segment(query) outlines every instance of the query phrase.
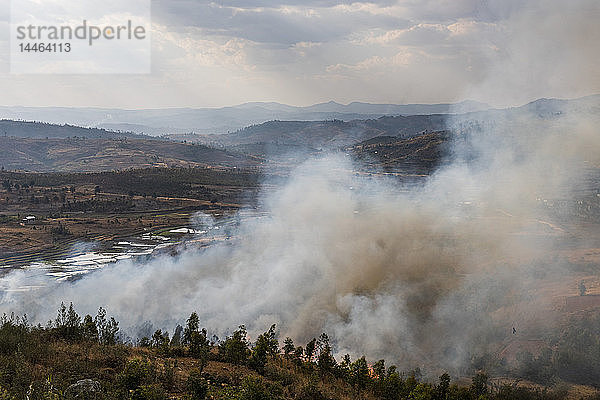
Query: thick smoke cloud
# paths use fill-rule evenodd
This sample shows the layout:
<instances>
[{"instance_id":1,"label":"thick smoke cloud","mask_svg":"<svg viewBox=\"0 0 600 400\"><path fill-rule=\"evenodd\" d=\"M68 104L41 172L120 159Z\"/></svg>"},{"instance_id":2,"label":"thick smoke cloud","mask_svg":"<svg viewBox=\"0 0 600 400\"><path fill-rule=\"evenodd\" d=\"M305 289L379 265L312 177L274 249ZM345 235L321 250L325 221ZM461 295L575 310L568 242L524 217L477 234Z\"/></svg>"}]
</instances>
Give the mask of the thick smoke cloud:
<instances>
[{"instance_id":1,"label":"thick smoke cloud","mask_svg":"<svg viewBox=\"0 0 600 400\"><path fill-rule=\"evenodd\" d=\"M92 313L102 305L121 322L122 328L133 336L139 335L148 320L157 328L173 328L193 311L197 311L202 325L221 337L244 322L252 337L277 322L282 336L288 335L303 343L324 331L329 333L339 354L366 355L372 359L384 357L404 368L419 366L461 371L475 355L493 351L510 337L513 325L525 336L538 337L554 325L553 299L538 290L544 283L574 279L568 264L553 251L568 240L571 246L584 245L579 223L568 206L559 223L548 201L574 198L589 170L600 166L599 110L596 102L577 102L559 111L551 104L508 112L493 112L448 120L448 126L453 132L453 155L441 169L421 183L405 185L377 176L357 176L348 157L342 154L310 160L296 170L283 187L262 197L267 216L242 221L232 235L235 239L206 249L186 250L176 257L161 257L140 265L125 260L73 283L56 284L28 293L4 292L0 309L27 313L31 320L42 321L52 317L59 302L73 301L80 313ZM528 56L536 35L526 35L526 22L514 32L511 57L490 67L488 79L467 90L477 95L490 95L497 89L517 91L520 83L532 76L542 79L536 86L553 83L558 74L535 74L546 64L540 59L529 65L512 61ZM573 60L553 65L562 77L572 73L578 81L592 78L587 74L578 74L579 66L598 65L578 52ZM17 271L4 278L8 287L20 287L25 275ZM583 33L575 35L575 39L563 35L556 40L573 44ZM576 24L576 18L567 12L569 26ZM547 17L541 27L546 28L546 23L560 23Z\"/></svg>"},{"instance_id":2,"label":"thick smoke cloud","mask_svg":"<svg viewBox=\"0 0 600 400\"><path fill-rule=\"evenodd\" d=\"M453 161L424 182L405 186L378 176L356 176L347 155L336 155L308 161L291 175L289 182L274 193L264 193L263 204L268 216L243 220L232 234L233 240L202 250L186 250L178 257L162 257L140 265L125 261L92 274L74 283L58 284L27 294L4 294L2 309L24 312L38 322L52 317L59 301L73 301L81 312L92 313L100 305L116 316L126 332L135 337L148 320L157 328L172 328L197 310L202 324L221 337L241 323L247 324L252 338L275 322L282 333L304 342L324 331L332 335L338 354L367 355L372 358L385 357L405 367L449 368L456 372L468 364L471 355L491 350L511 335L511 327L537 335L554 321L539 322L541 315L546 315L551 299L531 295L545 279L568 278L569 271L550 251L578 228L574 220L558 226L548 215L542 200L568 195L578 185L584 161L598 164L600 151L597 129L575 109L565 115L546 118L525 112L485 127L484 131L461 128L460 121L451 121L457 131ZM4 279L21 285L19 271ZM199 217L204 225L211 222Z\"/></svg>"}]
</instances>

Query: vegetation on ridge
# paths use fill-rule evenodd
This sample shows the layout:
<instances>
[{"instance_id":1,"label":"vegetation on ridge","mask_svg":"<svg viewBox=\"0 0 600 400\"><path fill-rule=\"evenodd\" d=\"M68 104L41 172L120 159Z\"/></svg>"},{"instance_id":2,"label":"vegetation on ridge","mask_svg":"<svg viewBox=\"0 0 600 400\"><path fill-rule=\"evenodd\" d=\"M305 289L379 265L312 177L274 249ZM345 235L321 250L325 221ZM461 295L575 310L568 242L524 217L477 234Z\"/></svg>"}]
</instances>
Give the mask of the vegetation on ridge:
<instances>
[{"instance_id":1,"label":"vegetation on ridge","mask_svg":"<svg viewBox=\"0 0 600 400\"><path fill-rule=\"evenodd\" d=\"M276 325L272 326L251 344L243 325L223 340L208 337L206 329L201 329L198 315L192 312L185 327L177 326L172 337L167 333L157 329L151 338L145 337L134 343L124 344L119 335L118 323L101 308L95 317L88 315L81 318L72 306L61 305L56 318L45 326L29 324L26 317L4 316L0 322L0 398L4 400L15 399L54 399L73 398L157 400L170 398L201 399L386 399L563 399L567 393L565 387L552 390L505 384L493 386L484 372L477 372L469 384L452 383L449 374L443 373L435 384L424 381L418 368L408 372L401 372L393 365L387 366L383 359L370 364L364 356L353 360L347 354L339 363L334 357L329 337L324 333L304 346L297 346L291 338L285 338L281 347L277 337Z\"/></svg>"}]
</instances>

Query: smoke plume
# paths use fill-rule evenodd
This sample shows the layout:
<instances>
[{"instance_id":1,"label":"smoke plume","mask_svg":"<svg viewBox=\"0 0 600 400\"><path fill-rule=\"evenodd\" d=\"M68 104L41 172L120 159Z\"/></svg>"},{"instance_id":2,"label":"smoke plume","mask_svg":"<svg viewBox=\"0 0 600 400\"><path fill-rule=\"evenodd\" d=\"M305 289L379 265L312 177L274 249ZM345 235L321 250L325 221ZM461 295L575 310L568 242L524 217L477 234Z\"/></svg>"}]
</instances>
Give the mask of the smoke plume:
<instances>
[{"instance_id":1,"label":"smoke plume","mask_svg":"<svg viewBox=\"0 0 600 400\"><path fill-rule=\"evenodd\" d=\"M2 311L26 312L32 320L41 321L52 317L60 301L73 302L81 313L93 313L98 306L105 307L134 338L148 320L157 328L172 328L196 310L204 327L222 337L240 324L246 324L252 338L276 322L282 337L288 335L301 344L325 331L332 337L336 353L384 358L404 368L420 366L433 370L439 367L461 372L478 353L493 352L510 337L513 326L525 337L538 337L555 324L555 298L542 288L575 279L576 274L559 251L563 246L586 246L586 239L575 211L576 199L585 179L600 166L599 111L596 98L556 106L546 102L528 108L482 113L448 119L448 126L452 133L452 158L425 181L405 183L387 177L358 175L349 157L341 153L306 161L291 174L285 186L263 193L262 204L268 216L244 219L232 234L233 239L204 249L187 249L177 256L162 256L141 264L123 260L72 283L54 284L30 293L3 293ZM534 39L520 40L525 29L516 29L512 57L489 68L493 78L468 89L470 93L495 90L503 75L510 90L517 90L522 68L535 73L528 65L510 66ZM18 270L4 279L17 287L24 276ZM557 17L551 6L552 16L541 14L543 28ZM567 199L558 215L552 201ZM562 74L572 65L565 61L557 65ZM568 23L574 24L577 17L569 13ZM576 65L584 64L579 52Z\"/></svg>"}]
</instances>

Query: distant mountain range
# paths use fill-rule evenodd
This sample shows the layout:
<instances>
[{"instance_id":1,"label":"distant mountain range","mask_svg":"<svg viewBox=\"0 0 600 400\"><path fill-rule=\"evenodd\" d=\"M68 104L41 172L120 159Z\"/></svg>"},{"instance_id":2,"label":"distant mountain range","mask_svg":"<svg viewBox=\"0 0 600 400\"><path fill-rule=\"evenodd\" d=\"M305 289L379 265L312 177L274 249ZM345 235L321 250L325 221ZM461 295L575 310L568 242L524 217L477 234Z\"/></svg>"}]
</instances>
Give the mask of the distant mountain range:
<instances>
[{"instance_id":1,"label":"distant mountain range","mask_svg":"<svg viewBox=\"0 0 600 400\"><path fill-rule=\"evenodd\" d=\"M85 127L102 128L115 131L123 131L158 136L166 134L200 133L217 134L231 132L250 125L260 124L272 120L301 121L319 121L336 119L346 121L361 119L377 118L386 115L416 115L462 113L490 109L488 105L470 100L454 104L411 104L405 105L361 103L355 102L345 105L331 101L304 107L291 106L272 102L253 102L231 107L215 108L179 108L131 110L100 108L36 107L0 107L0 118L6 119L45 122L55 124L67 124Z\"/></svg>"},{"instance_id":2,"label":"distant mountain range","mask_svg":"<svg viewBox=\"0 0 600 400\"><path fill-rule=\"evenodd\" d=\"M47 171L98 171L156 166L196 166L233 168L258 167L269 165L291 166L301 162L311 155L331 151L342 151L354 155L368 164L373 162L395 170L432 171L455 134L495 134L499 140L519 141L518 135L532 127L536 129L550 129L560 123L566 128L579 121L580 115L593 125L600 125L600 95L571 100L540 99L520 107L475 111L459 114L402 115L350 120L296 121L274 120L249 126L228 134L173 134L154 137L126 132L115 132L103 129L24 121L0 120L0 165L12 170ZM537 143L522 140L523 151L530 151ZM265 102L266 107L279 109L289 107ZM251 113L255 106L248 104L239 107ZM349 106L326 103L332 109ZM156 110L158 115L169 110Z\"/></svg>"},{"instance_id":3,"label":"distant mountain range","mask_svg":"<svg viewBox=\"0 0 600 400\"><path fill-rule=\"evenodd\" d=\"M347 121L339 120L317 121L270 121L257 125L250 126L228 134L216 135L205 134L167 135L171 139L191 141L208 145L228 148L234 146L246 146L252 144L264 144L286 146L297 146L322 150L327 150L344 147L363 141L382 136L390 136L401 139L406 139L427 132L450 130L470 131L498 125L509 127L525 123L532 118L543 119L551 119L577 113L600 116L600 94L572 100L540 99L522 106L504 109L492 109L456 114L443 114L383 116L378 118L358 119Z\"/></svg>"}]
</instances>

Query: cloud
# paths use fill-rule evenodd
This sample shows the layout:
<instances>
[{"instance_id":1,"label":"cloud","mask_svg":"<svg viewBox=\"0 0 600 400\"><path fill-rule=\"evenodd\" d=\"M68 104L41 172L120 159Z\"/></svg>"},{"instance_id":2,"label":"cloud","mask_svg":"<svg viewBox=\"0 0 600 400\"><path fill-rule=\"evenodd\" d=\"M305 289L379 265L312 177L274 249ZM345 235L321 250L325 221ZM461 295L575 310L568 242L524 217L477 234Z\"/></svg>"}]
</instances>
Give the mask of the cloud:
<instances>
[{"instance_id":1,"label":"cloud","mask_svg":"<svg viewBox=\"0 0 600 400\"><path fill-rule=\"evenodd\" d=\"M133 108L175 106L215 106L263 100L302 105L335 99L340 102L363 101L392 103L407 102L444 102L471 98L498 105L515 105L540 97L573 97L600 92L598 79L581 80L578 76L595 74L597 44L600 40L597 21L599 3L592 0L559 1L411 0L360 2L306 1L230 1L154 0L153 5L153 74L135 77L61 76L49 81L38 77L8 75L8 57L0 62L0 76L3 81L0 103L32 105L86 105ZM485 90L474 90L484 78L492 75Z\"/></svg>"},{"instance_id":2,"label":"cloud","mask_svg":"<svg viewBox=\"0 0 600 400\"><path fill-rule=\"evenodd\" d=\"M338 4L332 5L326 2L317 2L313 4L291 5L284 3L267 6L245 7L181 0L180 1L156 2L153 11L155 20L174 29L189 27L200 28L203 35L233 36L263 43L290 45L300 42L318 42L335 40L346 36L357 30L379 27L395 27L404 25L408 22L399 16L373 12L377 7L372 4L365 6L358 4L343 5Z\"/></svg>"},{"instance_id":3,"label":"cloud","mask_svg":"<svg viewBox=\"0 0 600 400\"><path fill-rule=\"evenodd\" d=\"M389 70L389 68L400 67L405 67L413 63L415 59L423 55L409 52L411 51L407 51L405 52L400 52L390 57L373 56L352 65L344 64L340 64L332 65L327 67L327 72L338 73L346 71L361 72L367 70L371 72L375 70Z\"/></svg>"}]
</instances>

